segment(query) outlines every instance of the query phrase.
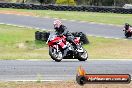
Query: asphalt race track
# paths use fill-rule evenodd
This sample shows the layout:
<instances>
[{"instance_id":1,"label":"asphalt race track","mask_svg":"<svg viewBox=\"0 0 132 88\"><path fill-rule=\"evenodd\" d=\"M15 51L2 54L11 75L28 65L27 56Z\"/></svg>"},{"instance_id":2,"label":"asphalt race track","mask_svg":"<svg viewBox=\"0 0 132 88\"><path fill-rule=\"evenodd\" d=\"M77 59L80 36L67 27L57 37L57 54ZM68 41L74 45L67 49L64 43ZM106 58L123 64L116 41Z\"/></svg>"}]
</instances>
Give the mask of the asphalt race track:
<instances>
[{"instance_id":1,"label":"asphalt race track","mask_svg":"<svg viewBox=\"0 0 132 88\"><path fill-rule=\"evenodd\" d=\"M80 62L77 60L62 60L62 62L56 62L51 60L47 61L43 60L44 61L37 61L15 60L1 60L0 63L0 81L19 81L26 80L24 81L37 80L75 80L76 75L78 66L82 66L85 69L88 74L92 73L93 74L111 74L109 73L117 74L121 74L119 73L126 74L131 74L132 76L132 61L127 61L129 60L124 61L120 61L116 60L115 61L109 60L89 60L85 62Z\"/></svg>"},{"instance_id":2,"label":"asphalt race track","mask_svg":"<svg viewBox=\"0 0 132 88\"><path fill-rule=\"evenodd\" d=\"M85 62L80 62L77 60L62 60L62 62L56 62L52 60L47 61L47 60L38 61L34 61L30 60L31 61L25 60L1 60L0 63L0 81L4 81L29 80L75 80L77 69L80 65L85 69L88 74L92 73L93 74L98 74L96 73L103 74L107 74L113 73L118 74L122 73L123 74L131 74L132 76L132 60L89 60ZM73 31L81 31L88 34L88 35L92 35L105 37L118 38L124 38L123 31L122 32L123 27L119 26L107 25L103 24L99 24L84 22L80 22L63 20L64 23L67 27L68 25L68 30ZM43 29L52 30L53 28L53 23L54 19L48 18L43 18L28 16L13 15L5 14L0 14L0 23L11 24L22 26L33 27Z\"/></svg>"},{"instance_id":3,"label":"asphalt race track","mask_svg":"<svg viewBox=\"0 0 132 88\"><path fill-rule=\"evenodd\" d=\"M124 38L124 32L121 30L123 30L123 26L116 26L112 25L100 24L93 23L83 22L71 21L63 20L64 25L65 25L69 28L67 29L74 32L79 31L81 31L89 35L100 36L104 37L117 38ZM42 29L53 30L53 21L56 19L48 18L43 18L28 16L17 15L5 14L0 14L0 23L12 24L16 25L25 26L38 28Z\"/></svg>"}]
</instances>

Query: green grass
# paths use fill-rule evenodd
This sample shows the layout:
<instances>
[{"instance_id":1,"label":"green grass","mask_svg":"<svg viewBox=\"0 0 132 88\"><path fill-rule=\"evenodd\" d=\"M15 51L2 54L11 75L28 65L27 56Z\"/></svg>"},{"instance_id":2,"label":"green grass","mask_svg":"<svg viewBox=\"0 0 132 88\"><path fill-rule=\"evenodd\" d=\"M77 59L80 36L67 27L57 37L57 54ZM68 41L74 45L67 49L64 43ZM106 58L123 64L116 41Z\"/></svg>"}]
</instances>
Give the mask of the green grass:
<instances>
[{"instance_id":1,"label":"green grass","mask_svg":"<svg viewBox=\"0 0 132 88\"><path fill-rule=\"evenodd\" d=\"M84 46L87 50L89 54L89 57L93 59L94 58L99 59L97 58L112 59L132 59L132 51L131 51L132 49L131 44L132 46L132 41L130 40L117 39L119 40L115 39L111 39L103 38L99 37L101 38L92 37L89 37L90 43L91 41L90 45L86 45Z\"/></svg>"},{"instance_id":2,"label":"green grass","mask_svg":"<svg viewBox=\"0 0 132 88\"><path fill-rule=\"evenodd\" d=\"M21 27L12 26L4 25L0 25L0 59L47 59L51 57L48 54L48 48L45 42L35 41L34 37L36 29L33 29ZM132 57L132 41L130 40L126 40L118 39L120 40L114 39L108 39L104 38L92 37L89 36L88 38L90 42L90 44L88 45L84 45L89 54L89 58L92 59L104 58L105 59L113 59L124 58L131 59Z\"/></svg>"},{"instance_id":3,"label":"green grass","mask_svg":"<svg viewBox=\"0 0 132 88\"><path fill-rule=\"evenodd\" d=\"M132 14L123 14L109 13L105 13L89 12L84 12L68 11L59 11L43 10L33 10L19 9L15 9L1 8L0 11L6 10L9 11L9 10L11 11L24 12L28 12L32 13L37 16L44 17L58 18L62 19L75 20L83 21L92 22L103 23L108 24L123 25L125 24L123 23L127 23L125 22L132 24Z\"/></svg>"},{"instance_id":4,"label":"green grass","mask_svg":"<svg viewBox=\"0 0 132 88\"><path fill-rule=\"evenodd\" d=\"M0 25L0 59L37 59L37 58L41 59L48 58L47 52L47 48L45 44L45 42L35 41L34 36L36 34L34 34L36 30L34 29L25 28L12 26L4 25Z\"/></svg>"}]
</instances>

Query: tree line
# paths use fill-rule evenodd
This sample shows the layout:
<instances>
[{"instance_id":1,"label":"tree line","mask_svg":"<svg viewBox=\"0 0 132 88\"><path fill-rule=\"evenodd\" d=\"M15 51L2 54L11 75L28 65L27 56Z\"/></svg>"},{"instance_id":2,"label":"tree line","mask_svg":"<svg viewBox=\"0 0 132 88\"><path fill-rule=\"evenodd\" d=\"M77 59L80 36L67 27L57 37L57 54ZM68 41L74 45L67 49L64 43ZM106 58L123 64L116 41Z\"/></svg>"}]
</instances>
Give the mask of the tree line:
<instances>
[{"instance_id":1,"label":"tree line","mask_svg":"<svg viewBox=\"0 0 132 88\"><path fill-rule=\"evenodd\" d=\"M99 6L123 6L125 4L132 4L132 0L37 0L37 1L42 4L55 4L68 5L86 5ZM32 0L32 1L36 1L36 0Z\"/></svg>"},{"instance_id":2,"label":"tree line","mask_svg":"<svg viewBox=\"0 0 132 88\"><path fill-rule=\"evenodd\" d=\"M131 4L132 2L132 0L76 0L78 5L80 4L87 5L101 6L121 6L125 4Z\"/></svg>"}]
</instances>

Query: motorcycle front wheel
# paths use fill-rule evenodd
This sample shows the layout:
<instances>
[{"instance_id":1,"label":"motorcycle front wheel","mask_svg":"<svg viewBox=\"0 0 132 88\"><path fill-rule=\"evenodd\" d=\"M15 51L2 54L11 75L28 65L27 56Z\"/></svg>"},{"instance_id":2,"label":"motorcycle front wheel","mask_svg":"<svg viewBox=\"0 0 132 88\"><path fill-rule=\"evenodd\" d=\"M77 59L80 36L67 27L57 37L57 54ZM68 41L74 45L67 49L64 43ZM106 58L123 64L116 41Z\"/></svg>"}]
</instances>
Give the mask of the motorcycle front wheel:
<instances>
[{"instance_id":1,"label":"motorcycle front wheel","mask_svg":"<svg viewBox=\"0 0 132 88\"><path fill-rule=\"evenodd\" d=\"M53 60L57 61L55 62L60 62L63 58L62 52L60 51L57 52L56 48L52 47L49 47L49 54Z\"/></svg>"},{"instance_id":2,"label":"motorcycle front wheel","mask_svg":"<svg viewBox=\"0 0 132 88\"><path fill-rule=\"evenodd\" d=\"M132 34L127 32L125 34L126 39L127 38L128 38L132 36Z\"/></svg>"},{"instance_id":3,"label":"motorcycle front wheel","mask_svg":"<svg viewBox=\"0 0 132 88\"><path fill-rule=\"evenodd\" d=\"M78 55L78 60L81 61L86 61L88 57L88 54L86 50L84 48L84 52L79 52Z\"/></svg>"}]
</instances>

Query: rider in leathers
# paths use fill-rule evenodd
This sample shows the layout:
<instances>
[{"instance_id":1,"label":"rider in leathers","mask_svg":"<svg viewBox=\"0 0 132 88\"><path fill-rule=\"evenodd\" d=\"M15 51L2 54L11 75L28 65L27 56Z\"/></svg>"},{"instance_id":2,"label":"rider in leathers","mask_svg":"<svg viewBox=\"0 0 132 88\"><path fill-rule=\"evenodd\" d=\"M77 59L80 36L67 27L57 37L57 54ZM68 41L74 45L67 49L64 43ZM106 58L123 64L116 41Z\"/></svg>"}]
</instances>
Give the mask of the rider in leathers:
<instances>
[{"instance_id":1,"label":"rider in leathers","mask_svg":"<svg viewBox=\"0 0 132 88\"><path fill-rule=\"evenodd\" d=\"M126 23L125 24L124 29L127 30L129 30L132 26L130 24Z\"/></svg>"},{"instance_id":2,"label":"rider in leathers","mask_svg":"<svg viewBox=\"0 0 132 88\"><path fill-rule=\"evenodd\" d=\"M67 41L73 44L73 46L77 49L78 49L78 45L76 45L76 43L74 41L74 36L67 30L65 29L67 29L66 26L62 25L62 22L59 20L55 20L54 23L54 28L57 36L58 35L62 36L62 35L66 36Z\"/></svg>"}]
</instances>

